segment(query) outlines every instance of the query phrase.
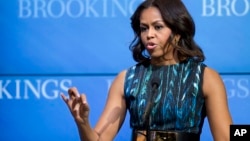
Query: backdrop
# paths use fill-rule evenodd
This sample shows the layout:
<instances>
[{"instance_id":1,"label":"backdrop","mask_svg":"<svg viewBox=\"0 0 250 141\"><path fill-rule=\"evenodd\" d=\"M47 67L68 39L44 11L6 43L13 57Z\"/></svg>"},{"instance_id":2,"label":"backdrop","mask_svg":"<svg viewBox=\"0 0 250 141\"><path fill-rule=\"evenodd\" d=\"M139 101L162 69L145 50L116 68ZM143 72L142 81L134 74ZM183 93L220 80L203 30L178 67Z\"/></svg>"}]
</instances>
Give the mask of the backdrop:
<instances>
[{"instance_id":1,"label":"backdrop","mask_svg":"<svg viewBox=\"0 0 250 141\"><path fill-rule=\"evenodd\" d=\"M74 86L78 87L79 91L86 93L91 107L90 119L92 127L96 123L103 109L109 87L117 73L135 64L128 48L133 36L130 26L130 16L142 0L11 0L5 1L1 0L0 5L0 126L0 141L15 141L19 140L32 141L57 140L64 141L79 140L78 131L71 115L66 106L60 97L60 93L67 93L68 88ZM249 23L250 17L250 0L207 0L193 1L183 0L194 19L196 24L196 32L195 39L205 52L206 58L205 64L218 71L225 82L230 109L235 124L250 124L249 102L250 98L250 66L249 57L250 51L249 47L250 41ZM129 113L115 141L121 141L130 140ZM211 141L212 137L206 120L202 134L202 141Z\"/></svg>"}]
</instances>

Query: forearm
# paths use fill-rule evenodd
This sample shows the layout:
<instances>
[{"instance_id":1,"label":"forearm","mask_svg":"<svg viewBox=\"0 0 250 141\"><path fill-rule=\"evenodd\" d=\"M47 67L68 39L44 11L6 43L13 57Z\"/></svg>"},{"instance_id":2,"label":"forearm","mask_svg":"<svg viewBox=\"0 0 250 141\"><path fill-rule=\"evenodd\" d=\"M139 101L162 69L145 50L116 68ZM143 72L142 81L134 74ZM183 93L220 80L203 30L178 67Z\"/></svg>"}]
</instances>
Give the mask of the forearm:
<instances>
[{"instance_id":1,"label":"forearm","mask_svg":"<svg viewBox=\"0 0 250 141\"><path fill-rule=\"evenodd\" d=\"M77 125L79 134L81 141L97 141L99 140L99 136L91 127L89 123L76 123Z\"/></svg>"}]
</instances>

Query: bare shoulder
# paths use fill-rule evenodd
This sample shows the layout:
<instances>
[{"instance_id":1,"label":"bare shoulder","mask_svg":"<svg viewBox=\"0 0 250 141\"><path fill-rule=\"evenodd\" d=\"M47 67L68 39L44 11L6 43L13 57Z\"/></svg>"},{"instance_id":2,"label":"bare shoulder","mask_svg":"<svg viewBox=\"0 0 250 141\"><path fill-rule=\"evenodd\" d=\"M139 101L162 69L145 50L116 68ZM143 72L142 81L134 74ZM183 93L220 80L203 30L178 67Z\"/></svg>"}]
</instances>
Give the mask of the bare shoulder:
<instances>
[{"instance_id":1,"label":"bare shoulder","mask_svg":"<svg viewBox=\"0 0 250 141\"><path fill-rule=\"evenodd\" d=\"M215 70L209 67L205 67L204 73L204 77L209 77L207 78L214 77L220 77L218 72Z\"/></svg>"},{"instance_id":2,"label":"bare shoulder","mask_svg":"<svg viewBox=\"0 0 250 141\"><path fill-rule=\"evenodd\" d=\"M119 72L117 76L116 76L114 80L113 85L116 85L117 83L121 85L119 86L123 86L125 80L126 72L128 71L124 70L120 72Z\"/></svg>"},{"instance_id":3,"label":"bare shoulder","mask_svg":"<svg viewBox=\"0 0 250 141\"><path fill-rule=\"evenodd\" d=\"M116 78L119 79L125 79L126 74L127 70L122 70L124 71L119 72Z\"/></svg>"},{"instance_id":4,"label":"bare shoulder","mask_svg":"<svg viewBox=\"0 0 250 141\"><path fill-rule=\"evenodd\" d=\"M221 77L218 72L211 68L207 67L205 67L204 74L203 82L203 86L204 96L206 97L210 95L210 94L221 93L225 94L225 89L223 81Z\"/></svg>"},{"instance_id":5,"label":"bare shoulder","mask_svg":"<svg viewBox=\"0 0 250 141\"><path fill-rule=\"evenodd\" d=\"M126 70L122 70L124 71L119 72L117 76L115 78L111 86L110 90L110 94L112 94L115 93L113 94L120 93L122 95L123 95L124 89L124 83L126 74Z\"/></svg>"}]
</instances>

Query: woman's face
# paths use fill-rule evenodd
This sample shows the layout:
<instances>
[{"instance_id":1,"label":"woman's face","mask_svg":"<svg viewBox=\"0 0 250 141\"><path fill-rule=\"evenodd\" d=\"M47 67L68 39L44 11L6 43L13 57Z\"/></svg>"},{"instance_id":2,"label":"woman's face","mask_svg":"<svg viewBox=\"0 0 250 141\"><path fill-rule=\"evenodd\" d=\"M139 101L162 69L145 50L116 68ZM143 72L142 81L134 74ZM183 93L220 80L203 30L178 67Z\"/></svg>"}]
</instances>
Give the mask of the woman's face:
<instances>
[{"instance_id":1,"label":"woman's face","mask_svg":"<svg viewBox=\"0 0 250 141\"><path fill-rule=\"evenodd\" d=\"M140 19L140 25L141 33L140 35L142 42L147 50L151 57L151 59L162 58L164 55L164 58L172 58L173 51L174 50L166 46L170 45L167 42L172 32L170 28L167 27L162 18L160 11L156 8L154 7L149 7L151 8L144 9L141 14ZM165 51L165 55L164 53Z\"/></svg>"}]
</instances>

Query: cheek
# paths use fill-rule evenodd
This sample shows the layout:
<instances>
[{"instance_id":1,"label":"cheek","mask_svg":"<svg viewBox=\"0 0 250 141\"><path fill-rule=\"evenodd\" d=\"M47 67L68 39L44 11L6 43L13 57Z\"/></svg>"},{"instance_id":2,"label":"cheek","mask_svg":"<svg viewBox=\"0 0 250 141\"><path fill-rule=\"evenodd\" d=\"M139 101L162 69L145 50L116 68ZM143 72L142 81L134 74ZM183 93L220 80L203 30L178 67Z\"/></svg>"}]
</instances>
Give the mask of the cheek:
<instances>
[{"instance_id":1,"label":"cheek","mask_svg":"<svg viewBox=\"0 0 250 141\"><path fill-rule=\"evenodd\" d=\"M144 46L145 46L145 45L147 41L147 40L146 36L140 35L141 40Z\"/></svg>"},{"instance_id":2,"label":"cheek","mask_svg":"<svg viewBox=\"0 0 250 141\"><path fill-rule=\"evenodd\" d=\"M161 43L161 44L165 46L167 44L170 37L171 33L167 34L163 34L160 39Z\"/></svg>"}]
</instances>

